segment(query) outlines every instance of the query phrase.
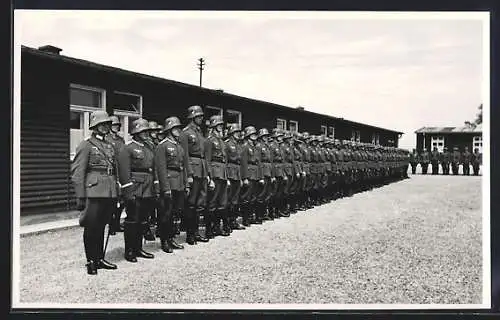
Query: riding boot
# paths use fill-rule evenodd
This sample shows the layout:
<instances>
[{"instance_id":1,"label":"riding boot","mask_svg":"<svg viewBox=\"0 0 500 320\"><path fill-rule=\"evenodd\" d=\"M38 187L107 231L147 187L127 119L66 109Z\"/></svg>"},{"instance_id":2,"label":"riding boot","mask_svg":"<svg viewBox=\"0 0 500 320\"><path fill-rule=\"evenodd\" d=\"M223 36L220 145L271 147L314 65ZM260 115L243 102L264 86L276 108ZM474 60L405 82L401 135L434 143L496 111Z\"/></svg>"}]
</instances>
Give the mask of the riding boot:
<instances>
[{"instance_id":1,"label":"riding boot","mask_svg":"<svg viewBox=\"0 0 500 320\"><path fill-rule=\"evenodd\" d=\"M229 219L230 219L229 212L226 208L225 210L221 210L222 222L223 225L221 235L224 236L229 236L231 232L230 224Z\"/></svg>"},{"instance_id":2,"label":"riding boot","mask_svg":"<svg viewBox=\"0 0 500 320\"><path fill-rule=\"evenodd\" d=\"M124 224L124 232L125 250L125 254L124 256L127 261L132 262L137 262L136 255L136 247L135 249L136 243L137 233L141 234L141 238L143 233L139 233L137 229L138 228L137 223L133 222L125 221Z\"/></svg>"},{"instance_id":3,"label":"riding boot","mask_svg":"<svg viewBox=\"0 0 500 320\"><path fill-rule=\"evenodd\" d=\"M214 216L214 212L210 212L207 210L206 209L204 218L205 230L205 237L209 239L213 239L215 237L213 224Z\"/></svg>"},{"instance_id":4,"label":"riding boot","mask_svg":"<svg viewBox=\"0 0 500 320\"><path fill-rule=\"evenodd\" d=\"M190 245L194 245L196 244L195 233L195 224L196 222L194 217L195 211L193 208L188 208L186 212L185 221L184 219L186 226L186 242Z\"/></svg>"},{"instance_id":5,"label":"riding boot","mask_svg":"<svg viewBox=\"0 0 500 320\"><path fill-rule=\"evenodd\" d=\"M199 232L199 222L200 212L196 212L195 210L194 220L195 222L193 227L194 227L195 238L196 242L207 242L210 240L205 236L201 236ZM206 219L207 217L207 210L204 210L204 222L206 226L205 218ZM205 229L205 232L207 232L207 229ZM209 220L210 222L210 217Z\"/></svg>"},{"instance_id":6,"label":"riding boot","mask_svg":"<svg viewBox=\"0 0 500 320\"><path fill-rule=\"evenodd\" d=\"M154 259L154 255L143 250L142 246L143 242L143 237L141 233L137 233L139 234L136 237L136 256L139 257L150 259ZM141 224L142 230L145 230L148 226L148 222L142 222Z\"/></svg>"}]
</instances>

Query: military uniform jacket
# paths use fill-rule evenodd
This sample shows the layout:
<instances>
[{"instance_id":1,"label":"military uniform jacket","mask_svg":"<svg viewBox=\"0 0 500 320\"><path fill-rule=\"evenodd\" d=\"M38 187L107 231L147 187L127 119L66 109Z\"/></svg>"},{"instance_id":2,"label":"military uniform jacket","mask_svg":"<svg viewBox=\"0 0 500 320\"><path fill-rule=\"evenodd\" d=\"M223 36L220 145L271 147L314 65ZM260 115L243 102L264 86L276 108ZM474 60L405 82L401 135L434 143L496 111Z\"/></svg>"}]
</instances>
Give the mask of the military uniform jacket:
<instances>
[{"instance_id":1,"label":"military uniform jacket","mask_svg":"<svg viewBox=\"0 0 500 320\"><path fill-rule=\"evenodd\" d=\"M316 147L310 146L309 147L309 151L311 155L311 174L317 174L318 172L318 165L319 159L318 154L318 150Z\"/></svg>"},{"instance_id":2,"label":"military uniform jacket","mask_svg":"<svg viewBox=\"0 0 500 320\"><path fill-rule=\"evenodd\" d=\"M242 180L241 169L241 160L242 146L233 138L229 138L224 142L228 162L227 165L227 178L231 180Z\"/></svg>"},{"instance_id":3,"label":"military uniform jacket","mask_svg":"<svg viewBox=\"0 0 500 320\"><path fill-rule=\"evenodd\" d=\"M303 172L307 173L305 174L310 174L311 172L311 156L310 149L305 144L301 144L299 147L300 150L302 155L302 164Z\"/></svg>"},{"instance_id":4,"label":"military uniform jacket","mask_svg":"<svg viewBox=\"0 0 500 320\"><path fill-rule=\"evenodd\" d=\"M439 160L439 152L437 151L432 151L431 156L431 161L434 162L438 162Z\"/></svg>"},{"instance_id":5,"label":"military uniform jacket","mask_svg":"<svg viewBox=\"0 0 500 320\"><path fill-rule=\"evenodd\" d=\"M175 191L183 191L186 187L189 168L188 155L183 148L178 142L167 137L158 144L155 153L155 167L159 182L160 191L162 194L168 191L174 190Z\"/></svg>"},{"instance_id":6,"label":"military uniform jacket","mask_svg":"<svg viewBox=\"0 0 500 320\"><path fill-rule=\"evenodd\" d=\"M440 161L441 163L445 163L446 164L450 162L451 158L451 156L449 152L448 151L444 151L446 152L441 153Z\"/></svg>"},{"instance_id":7,"label":"military uniform jacket","mask_svg":"<svg viewBox=\"0 0 500 320\"><path fill-rule=\"evenodd\" d=\"M118 157L118 155L121 150L121 149L125 143L124 139L121 136L117 135L115 136L111 134L107 134L109 135L106 135L105 140L110 143L113 147L115 155L115 157Z\"/></svg>"},{"instance_id":8,"label":"military uniform jacket","mask_svg":"<svg viewBox=\"0 0 500 320\"><path fill-rule=\"evenodd\" d=\"M143 198L153 197L156 193L154 184L159 182L155 180L156 174L154 168L154 152L151 147L142 142L132 140L123 146L119 154L118 160L119 168L119 178L122 191L127 193L128 195Z\"/></svg>"},{"instance_id":9,"label":"military uniform jacket","mask_svg":"<svg viewBox=\"0 0 500 320\"><path fill-rule=\"evenodd\" d=\"M256 145L255 148L257 152L259 161L259 168L261 173L261 177L269 177L269 178L273 177L272 155L269 147L268 144L264 143L263 141L259 141Z\"/></svg>"},{"instance_id":10,"label":"military uniform jacket","mask_svg":"<svg viewBox=\"0 0 500 320\"><path fill-rule=\"evenodd\" d=\"M345 153L344 153L343 149L336 149L335 151L336 155L337 165L338 170L342 171L343 173L345 170L345 161L344 157Z\"/></svg>"},{"instance_id":11,"label":"military uniform jacket","mask_svg":"<svg viewBox=\"0 0 500 320\"><path fill-rule=\"evenodd\" d=\"M287 143L283 143L280 147L284 158L284 162L283 166L284 170L284 174L287 176L291 176L294 175L293 165L294 161L294 148Z\"/></svg>"},{"instance_id":12,"label":"military uniform jacket","mask_svg":"<svg viewBox=\"0 0 500 320\"><path fill-rule=\"evenodd\" d=\"M205 148L205 139L201 130L196 124L190 122L183 130L180 135L179 139L180 143L184 150L188 153L189 161L188 176L191 176L199 178L203 178L207 177L208 173L208 166L206 160L204 159L205 155L204 146Z\"/></svg>"},{"instance_id":13,"label":"military uniform jacket","mask_svg":"<svg viewBox=\"0 0 500 320\"><path fill-rule=\"evenodd\" d=\"M344 158L345 168L346 170L350 170L353 169L352 164L352 154L351 150L347 149L344 149Z\"/></svg>"},{"instance_id":14,"label":"military uniform jacket","mask_svg":"<svg viewBox=\"0 0 500 320\"><path fill-rule=\"evenodd\" d=\"M454 151L452 154L452 162L457 164L461 163L461 153L458 151Z\"/></svg>"},{"instance_id":15,"label":"military uniform jacket","mask_svg":"<svg viewBox=\"0 0 500 320\"><path fill-rule=\"evenodd\" d=\"M246 140L243 144L241 150L241 175L242 179L256 180L260 180L262 177L259 168L259 160L257 151L254 145L250 140Z\"/></svg>"},{"instance_id":16,"label":"military uniform jacket","mask_svg":"<svg viewBox=\"0 0 500 320\"><path fill-rule=\"evenodd\" d=\"M478 152L479 153L472 153L472 164L474 165L478 165L482 164L482 154Z\"/></svg>"},{"instance_id":17,"label":"military uniform jacket","mask_svg":"<svg viewBox=\"0 0 500 320\"><path fill-rule=\"evenodd\" d=\"M335 172L337 171L336 166L336 159L335 152L333 148L328 148L327 151L328 160L327 171L331 172Z\"/></svg>"},{"instance_id":18,"label":"military uniform jacket","mask_svg":"<svg viewBox=\"0 0 500 320\"><path fill-rule=\"evenodd\" d=\"M273 176L276 177L284 177L286 176L284 168L284 157L285 157L283 152L282 147L277 141L274 141L268 145L271 151L271 157L273 161Z\"/></svg>"},{"instance_id":19,"label":"military uniform jacket","mask_svg":"<svg viewBox=\"0 0 500 320\"><path fill-rule=\"evenodd\" d=\"M208 137L205 141L205 158L207 162L209 174L212 179L220 179L227 180L227 159L225 145L223 140L212 133Z\"/></svg>"},{"instance_id":20,"label":"military uniform jacket","mask_svg":"<svg viewBox=\"0 0 500 320\"><path fill-rule=\"evenodd\" d=\"M304 173L303 164L303 156L301 151L299 148L299 146L294 146L293 149L293 158L294 156L292 167L293 165L293 174L296 175L297 173L302 174L303 171Z\"/></svg>"},{"instance_id":21,"label":"military uniform jacket","mask_svg":"<svg viewBox=\"0 0 500 320\"><path fill-rule=\"evenodd\" d=\"M463 151L462 158L462 162L465 164L470 164L472 159L472 155L469 151L465 151L464 153Z\"/></svg>"},{"instance_id":22,"label":"military uniform jacket","mask_svg":"<svg viewBox=\"0 0 500 320\"><path fill-rule=\"evenodd\" d=\"M410 154L409 162L412 164L414 164L418 163L418 155L411 153L413 154Z\"/></svg>"},{"instance_id":23,"label":"military uniform jacket","mask_svg":"<svg viewBox=\"0 0 500 320\"><path fill-rule=\"evenodd\" d=\"M76 154L71 167L71 172L75 193L77 198L116 198L118 189L116 177L116 161L113 146L105 140L103 136L94 133L90 138L86 139L79 144L76 150Z\"/></svg>"},{"instance_id":24,"label":"military uniform jacket","mask_svg":"<svg viewBox=\"0 0 500 320\"><path fill-rule=\"evenodd\" d=\"M327 150L323 147L319 147L318 150L318 155L319 161L318 166L319 172L317 173L324 174L326 173L329 162L328 159Z\"/></svg>"},{"instance_id":25,"label":"military uniform jacket","mask_svg":"<svg viewBox=\"0 0 500 320\"><path fill-rule=\"evenodd\" d=\"M420 162L426 164L430 163L429 162L430 157L428 152L426 151L421 154Z\"/></svg>"}]
</instances>

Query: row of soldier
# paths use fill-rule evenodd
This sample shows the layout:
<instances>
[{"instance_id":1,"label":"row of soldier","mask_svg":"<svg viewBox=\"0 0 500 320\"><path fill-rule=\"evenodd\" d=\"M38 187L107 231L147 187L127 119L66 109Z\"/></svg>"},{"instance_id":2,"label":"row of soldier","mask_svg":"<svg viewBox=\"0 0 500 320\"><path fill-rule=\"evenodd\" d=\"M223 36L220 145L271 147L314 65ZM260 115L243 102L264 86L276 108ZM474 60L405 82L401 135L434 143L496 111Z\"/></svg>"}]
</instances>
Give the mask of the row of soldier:
<instances>
[{"instance_id":1,"label":"row of soldier","mask_svg":"<svg viewBox=\"0 0 500 320\"><path fill-rule=\"evenodd\" d=\"M454 146L452 152L449 152L447 147L443 148L443 152L438 151L437 147L434 147L433 152L428 152L426 148L423 149L423 152L419 153L414 149L410 156L410 162L412 174L416 173L417 166L419 163L422 169L422 174L427 174L429 166L430 164L432 176L439 174L439 167L441 166L443 176L444 175L450 175L450 168L453 175L459 175L459 167L462 166L462 175L470 175L470 169L472 165L472 169L473 175L479 175L479 171L482 160L482 154L480 153L478 148L475 148L473 153L470 153L467 146L464 147L464 151L460 153L458 146Z\"/></svg>"},{"instance_id":2,"label":"row of soldier","mask_svg":"<svg viewBox=\"0 0 500 320\"><path fill-rule=\"evenodd\" d=\"M225 133L222 116L211 116L207 138L201 132L204 115L201 107L193 106L188 109L189 122L184 128L177 117L166 118L164 127L143 119L134 120L131 127L132 140L126 144L119 135L120 123L116 117L109 117L105 111L95 111L90 118L91 136L79 145L72 166L72 179L74 183L78 210L82 211L79 224L85 229L83 235L88 274L97 274L97 269L117 269L116 265L105 260L104 230L106 224L110 224L110 235L123 230L125 243L125 260L136 263L138 258L155 258L143 249L143 240L155 240L151 222L156 228L156 236L160 237L162 250L168 253L184 247L174 239L181 230L186 232L186 242L190 245L208 241L216 236L229 236L233 230L242 230L251 225L283 217L356 193L406 178L410 154L405 150L346 141L275 129L271 132L264 128L257 130L252 125L243 129L232 123ZM127 214L122 229L120 225L120 218L123 208ZM204 235L200 233L201 216L204 224Z\"/></svg>"}]
</instances>

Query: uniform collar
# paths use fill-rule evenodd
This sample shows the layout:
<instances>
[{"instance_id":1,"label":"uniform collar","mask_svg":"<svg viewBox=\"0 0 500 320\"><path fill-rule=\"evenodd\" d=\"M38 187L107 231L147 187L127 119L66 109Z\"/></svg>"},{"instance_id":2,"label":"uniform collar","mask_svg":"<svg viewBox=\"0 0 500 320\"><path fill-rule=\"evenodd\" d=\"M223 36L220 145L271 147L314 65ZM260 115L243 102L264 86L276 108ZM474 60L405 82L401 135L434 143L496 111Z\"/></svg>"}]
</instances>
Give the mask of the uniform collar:
<instances>
[{"instance_id":1,"label":"uniform collar","mask_svg":"<svg viewBox=\"0 0 500 320\"><path fill-rule=\"evenodd\" d=\"M105 136L102 135L98 133L94 133L93 136L97 139L103 141L104 141Z\"/></svg>"},{"instance_id":2,"label":"uniform collar","mask_svg":"<svg viewBox=\"0 0 500 320\"><path fill-rule=\"evenodd\" d=\"M167 136L164 140L165 142L165 140L170 142L174 144L178 144L177 143L176 141L171 139L168 137Z\"/></svg>"}]
</instances>

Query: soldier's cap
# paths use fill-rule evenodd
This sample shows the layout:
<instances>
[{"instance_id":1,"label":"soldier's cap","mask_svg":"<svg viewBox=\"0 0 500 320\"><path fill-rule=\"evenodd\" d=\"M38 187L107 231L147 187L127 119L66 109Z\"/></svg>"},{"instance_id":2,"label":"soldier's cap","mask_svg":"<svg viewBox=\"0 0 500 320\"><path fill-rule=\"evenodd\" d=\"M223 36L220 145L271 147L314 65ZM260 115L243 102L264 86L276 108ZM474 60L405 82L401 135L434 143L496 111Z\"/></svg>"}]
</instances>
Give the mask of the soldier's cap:
<instances>
[{"instance_id":1,"label":"soldier's cap","mask_svg":"<svg viewBox=\"0 0 500 320\"><path fill-rule=\"evenodd\" d=\"M112 120L112 125L120 125L121 127L121 123L118 117L113 115L114 116L110 116L111 122Z\"/></svg>"},{"instance_id":2,"label":"soldier's cap","mask_svg":"<svg viewBox=\"0 0 500 320\"><path fill-rule=\"evenodd\" d=\"M149 121L149 126L151 130L160 130L158 126L158 123L155 121Z\"/></svg>"},{"instance_id":3,"label":"soldier's cap","mask_svg":"<svg viewBox=\"0 0 500 320\"><path fill-rule=\"evenodd\" d=\"M131 134L137 134L144 131L149 131L150 129L149 123L146 119L140 118L133 121L132 124Z\"/></svg>"},{"instance_id":4,"label":"soldier's cap","mask_svg":"<svg viewBox=\"0 0 500 320\"><path fill-rule=\"evenodd\" d=\"M210 117L210 121L209 126L211 128L213 128L219 125L224 124L224 122L222 116L218 115L214 115Z\"/></svg>"},{"instance_id":5,"label":"soldier's cap","mask_svg":"<svg viewBox=\"0 0 500 320\"><path fill-rule=\"evenodd\" d=\"M203 116L204 114L203 110L202 109L199 105L193 105L188 108L188 113L187 118L190 119L194 118L198 116Z\"/></svg>"},{"instance_id":6,"label":"soldier's cap","mask_svg":"<svg viewBox=\"0 0 500 320\"><path fill-rule=\"evenodd\" d=\"M163 130L165 132L170 130L176 127L181 127L182 125L178 117L170 117L166 119L165 120L165 126Z\"/></svg>"},{"instance_id":7,"label":"soldier's cap","mask_svg":"<svg viewBox=\"0 0 500 320\"><path fill-rule=\"evenodd\" d=\"M257 131L255 127L253 126L246 126L244 132L244 136L247 137L253 134L257 134Z\"/></svg>"},{"instance_id":8,"label":"soldier's cap","mask_svg":"<svg viewBox=\"0 0 500 320\"><path fill-rule=\"evenodd\" d=\"M102 123L112 123L112 119L111 119L106 111L100 110L99 111L95 111L91 113L90 118L89 128L91 129Z\"/></svg>"},{"instance_id":9,"label":"soldier's cap","mask_svg":"<svg viewBox=\"0 0 500 320\"><path fill-rule=\"evenodd\" d=\"M239 124L237 123L233 123L228 125L229 129L228 127L228 135L230 135L236 132L241 132L242 130Z\"/></svg>"},{"instance_id":10,"label":"soldier's cap","mask_svg":"<svg viewBox=\"0 0 500 320\"><path fill-rule=\"evenodd\" d=\"M270 134L267 128L260 128L258 134L258 138L261 138L266 136L270 136Z\"/></svg>"}]
</instances>

